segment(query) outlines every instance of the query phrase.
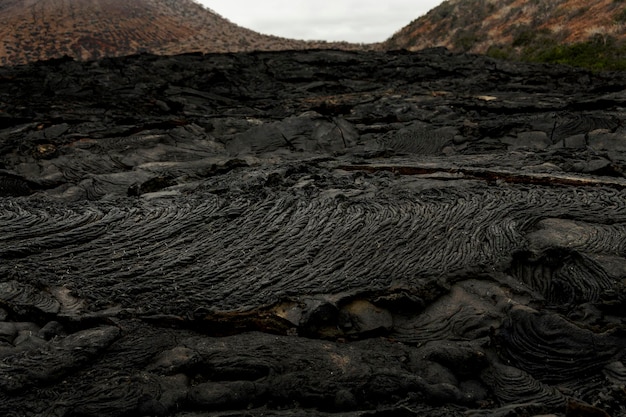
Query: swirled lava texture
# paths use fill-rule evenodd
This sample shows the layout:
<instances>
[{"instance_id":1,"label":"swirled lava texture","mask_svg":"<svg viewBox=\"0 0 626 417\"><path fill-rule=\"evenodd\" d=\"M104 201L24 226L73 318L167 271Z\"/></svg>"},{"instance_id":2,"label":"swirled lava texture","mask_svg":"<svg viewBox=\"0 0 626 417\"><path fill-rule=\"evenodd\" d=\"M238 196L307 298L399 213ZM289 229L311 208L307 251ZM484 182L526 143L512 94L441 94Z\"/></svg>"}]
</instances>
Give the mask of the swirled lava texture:
<instances>
[{"instance_id":1,"label":"swirled lava texture","mask_svg":"<svg viewBox=\"0 0 626 417\"><path fill-rule=\"evenodd\" d=\"M156 57L149 55L81 62L65 59L0 69L0 412L5 416L263 416L337 415L348 416L617 416L626 414L626 184L625 75L591 73L566 67L514 63L432 49L416 53L314 51Z\"/></svg>"}]
</instances>

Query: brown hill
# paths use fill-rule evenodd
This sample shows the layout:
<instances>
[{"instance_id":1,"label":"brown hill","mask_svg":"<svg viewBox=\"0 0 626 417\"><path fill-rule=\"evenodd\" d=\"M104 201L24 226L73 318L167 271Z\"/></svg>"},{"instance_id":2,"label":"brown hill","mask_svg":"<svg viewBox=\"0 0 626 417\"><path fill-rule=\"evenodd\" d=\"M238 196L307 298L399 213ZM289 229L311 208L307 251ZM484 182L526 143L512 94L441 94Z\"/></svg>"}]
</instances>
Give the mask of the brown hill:
<instances>
[{"instance_id":1,"label":"brown hill","mask_svg":"<svg viewBox=\"0 0 626 417\"><path fill-rule=\"evenodd\" d=\"M619 45L626 39L626 1L617 0L448 0L403 28L383 44L386 49L399 49L418 50L426 47L443 46L454 51L498 54L518 57L539 58L541 54L554 53L553 47L591 42L603 46L613 43Z\"/></svg>"},{"instance_id":2,"label":"brown hill","mask_svg":"<svg viewBox=\"0 0 626 417\"><path fill-rule=\"evenodd\" d=\"M257 50L301 49L332 46L347 49L357 48L356 45L305 42L260 34L236 25L192 0L5 0L0 3L0 14L4 23L0 26L0 65L10 65L45 59L59 58L65 55L81 60L94 59L106 56L120 56L143 52L162 54L172 54L197 51L206 52L231 52Z\"/></svg>"}]
</instances>

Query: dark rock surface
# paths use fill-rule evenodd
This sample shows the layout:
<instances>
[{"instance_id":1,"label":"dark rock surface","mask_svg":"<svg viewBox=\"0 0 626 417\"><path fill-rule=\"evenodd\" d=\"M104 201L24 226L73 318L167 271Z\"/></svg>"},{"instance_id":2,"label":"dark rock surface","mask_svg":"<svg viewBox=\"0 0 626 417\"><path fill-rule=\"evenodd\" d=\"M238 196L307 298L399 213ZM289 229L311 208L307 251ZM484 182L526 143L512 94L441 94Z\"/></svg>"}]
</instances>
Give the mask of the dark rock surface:
<instances>
[{"instance_id":1,"label":"dark rock surface","mask_svg":"<svg viewBox=\"0 0 626 417\"><path fill-rule=\"evenodd\" d=\"M158 57L147 55L82 63L65 59L0 70L0 414L4 416L323 416L618 416L626 414L626 128L626 74L595 74L569 68L507 63L435 49L413 54L323 51Z\"/></svg>"}]
</instances>

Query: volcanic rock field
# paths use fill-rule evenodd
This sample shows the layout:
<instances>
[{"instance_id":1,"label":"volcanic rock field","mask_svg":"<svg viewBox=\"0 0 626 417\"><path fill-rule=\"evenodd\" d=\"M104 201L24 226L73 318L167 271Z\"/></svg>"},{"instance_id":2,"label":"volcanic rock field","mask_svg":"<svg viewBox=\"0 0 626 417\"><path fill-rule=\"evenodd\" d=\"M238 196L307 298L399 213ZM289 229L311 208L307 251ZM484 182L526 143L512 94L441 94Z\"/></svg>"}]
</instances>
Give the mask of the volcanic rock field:
<instances>
[{"instance_id":1,"label":"volcanic rock field","mask_svg":"<svg viewBox=\"0 0 626 417\"><path fill-rule=\"evenodd\" d=\"M163 56L143 55L86 62L64 59L0 68L0 416L179 416L379 416L624 416L626 408L626 73L595 73L568 67L515 63L430 49L415 53L318 51Z\"/></svg>"}]
</instances>

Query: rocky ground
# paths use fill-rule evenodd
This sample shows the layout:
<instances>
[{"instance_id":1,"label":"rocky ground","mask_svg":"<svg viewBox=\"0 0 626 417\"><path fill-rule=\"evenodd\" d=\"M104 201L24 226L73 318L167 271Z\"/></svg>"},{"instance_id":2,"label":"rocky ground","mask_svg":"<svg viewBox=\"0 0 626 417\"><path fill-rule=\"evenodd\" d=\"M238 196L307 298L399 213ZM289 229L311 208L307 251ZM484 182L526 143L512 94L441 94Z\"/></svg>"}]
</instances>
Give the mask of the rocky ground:
<instances>
[{"instance_id":1,"label":"rocky ground","mask_svg":"<svg viewBox=\"0 0 626 417\"><path fill-rule=\"evenodd\" d=\"M454 416L618 416L626 414L626 127L626 75L506 62L434 49L412 54L323 51L158 57L147 55L90 62L53 61L0 70L0 414L4 416Z\"/></svg>"}]
</instances>

